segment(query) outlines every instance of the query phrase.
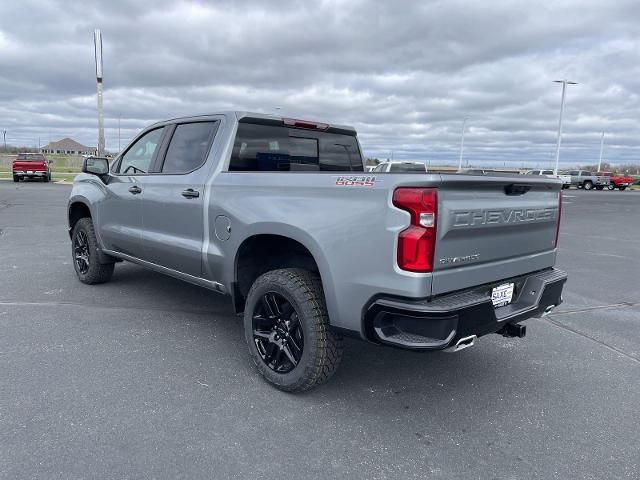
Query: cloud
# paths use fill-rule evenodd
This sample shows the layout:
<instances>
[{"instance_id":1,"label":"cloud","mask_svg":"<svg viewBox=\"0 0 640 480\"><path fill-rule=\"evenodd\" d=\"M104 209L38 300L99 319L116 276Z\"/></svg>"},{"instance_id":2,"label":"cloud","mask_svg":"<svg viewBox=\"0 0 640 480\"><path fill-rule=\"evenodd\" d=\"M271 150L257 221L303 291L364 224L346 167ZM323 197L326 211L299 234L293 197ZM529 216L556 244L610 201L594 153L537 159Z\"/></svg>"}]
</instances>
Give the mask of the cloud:
<instances>
[{"instance_id":1,"label":"cloud","mask_svg":"<svg viewBox=\"0 0 640 480\"><path fill-rule=\"evenodd\" d=\"M367 156L419 159L435 162L456 162L463 117L468 117L464 156L472 163L530 162L548 165L555 147L561 87L551 81L563 77L580 82L567 90L562 159L569 163L591 162L597 157L601 130L607 131L605 158L615 162L640 161L638 118L640 114L640 6L636 1L562 1L544 4L521 1L484 2L438 1L424 2L400 1L390 2L321 0L314 2L217 1L213 2L155 1L66 2L27 0L0 4L0 128L6 128L11 143L33 145L68 135L92 146L96 143L95 87L92 30L101 27L104 39L105 101L107 147L117 151L119 116L123 145L148 123L168 117L228 109L279 112L286 115L355 125Z\"/></svg>"}]
</instances>

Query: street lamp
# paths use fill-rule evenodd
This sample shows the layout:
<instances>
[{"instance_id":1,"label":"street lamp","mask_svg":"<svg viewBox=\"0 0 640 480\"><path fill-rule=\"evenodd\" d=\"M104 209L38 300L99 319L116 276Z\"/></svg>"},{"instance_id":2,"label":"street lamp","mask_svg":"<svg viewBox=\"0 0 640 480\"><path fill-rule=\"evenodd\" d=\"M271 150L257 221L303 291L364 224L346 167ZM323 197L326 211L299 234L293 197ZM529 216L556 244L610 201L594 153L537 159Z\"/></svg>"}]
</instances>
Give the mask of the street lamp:
<instances>
[{"instance_id":1,"label":"street lamp","mask_svg":"<svg viewBox=\"0 0 640 480\"><path fill-rule=\"evenodd\" d=\"M94 45L96 69L97 91L98 128L98 137L97 156L103 156L105 147L104 126L103 99L103 71L102 48L102 38L100 29L96 29L94 32Z\"/></svg>"},{"instance_id":2,"label":"street lamp","mask_svg":"<svg viewBox=\"0 0 640 480\"><path fill-rule=\"evenodd\" d=\"M600 172L602 160L603 150L604 138L604 134L605 132L603 130L601 137L600 152L599 156L599 160L597 170L597 172Z\"/></svg>"},{"instance_id":3,"label":"street lamp","mask_svg":"<svg viewBox=\"0 0 640 480\"><path fill-rule=\"evenodd\" d=\"M566 85L575 85L578 83L573 81L563 80L554 80L553 83L562 83L562 91L560 111L558 131L557 139L556 154L556 158L554 171L554 175L558 175L559 159L562 130L563 114L565 101Z\"/></svg>"},{"instance_id":4,"label":"street lamp","mask_svg":"<svg viewBox=\"0 0 640 480\"><path fill-rule=\"evenodd\" d=\"M459 166L458 170L461 170L462 166L463 153L464 147L464 140L465 128L468 117L465 117L463 120L461 136L460 150L459 161Z\"/></svg>"}]
</instances>

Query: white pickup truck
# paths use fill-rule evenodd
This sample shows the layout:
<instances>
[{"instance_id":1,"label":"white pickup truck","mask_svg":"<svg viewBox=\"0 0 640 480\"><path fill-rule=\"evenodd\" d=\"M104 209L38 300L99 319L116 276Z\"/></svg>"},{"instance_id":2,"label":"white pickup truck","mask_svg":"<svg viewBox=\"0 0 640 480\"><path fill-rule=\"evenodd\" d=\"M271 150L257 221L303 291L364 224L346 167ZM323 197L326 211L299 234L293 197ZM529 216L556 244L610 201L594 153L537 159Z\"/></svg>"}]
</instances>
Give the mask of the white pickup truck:
<instances>
[{"instance_id":1,"label":"white pickup truck","mask_svg":"<svg viewBox=\"0 0 640 480\"><path fill-rule=\"evenodd\" d=\"M526 173L526 175L539 175L546 176L550 178L556 178L562 180L562 189L568 189L571 185L571 175L566 174L562 174L554 175L553 170L531 170Z\"/></svg>"}]
</instances>

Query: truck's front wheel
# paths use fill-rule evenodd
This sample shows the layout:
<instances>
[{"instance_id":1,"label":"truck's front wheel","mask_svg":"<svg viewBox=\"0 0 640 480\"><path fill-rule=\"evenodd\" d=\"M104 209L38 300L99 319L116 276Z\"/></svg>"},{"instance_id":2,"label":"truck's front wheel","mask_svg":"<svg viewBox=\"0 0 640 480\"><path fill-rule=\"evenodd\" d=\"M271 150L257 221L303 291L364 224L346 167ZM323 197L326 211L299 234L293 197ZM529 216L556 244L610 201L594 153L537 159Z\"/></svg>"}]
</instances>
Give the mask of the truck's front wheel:
<instances>
[{"instance_id":1,"label":"truck's front wheel","mask_svg":"<svg viewBox=\"0 0 640 480\"><path fill-rule=\"evenodd\" d=\"M291 392L299 392L307 390L328 380L336 370L340 362L342 354L342 338L331 330L320 279L315 273L302 269L288 268L268 272L259 277L250 289L245 306L244 319L245 334L252 359L262 376L279 389Z\"/></svg>"},{"instance_id":2,"label":"truck's front wheel","mask_svg":"<svg viewBox=\"0 0 640 480\"><path fill-rule=\"evenodd\" d=\"M73 229L72 238L72 257L75 270L80 281L87 284L95 284L107 282L111 279L114 269L114 263L102 264L98 262L98 242L92 222L91 218L86 217L78 220Z\"/></svg>"}]
</instances>

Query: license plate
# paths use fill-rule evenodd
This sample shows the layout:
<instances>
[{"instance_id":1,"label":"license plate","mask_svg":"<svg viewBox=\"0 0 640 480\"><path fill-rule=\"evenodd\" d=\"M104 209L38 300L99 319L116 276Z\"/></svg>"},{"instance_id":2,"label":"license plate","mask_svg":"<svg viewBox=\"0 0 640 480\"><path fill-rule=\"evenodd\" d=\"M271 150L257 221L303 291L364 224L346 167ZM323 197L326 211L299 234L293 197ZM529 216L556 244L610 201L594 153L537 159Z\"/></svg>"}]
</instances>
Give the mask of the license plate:
<instances>
[{"instance_id":1,"label":"license plate","mask_svg":"<svg viewBox=\"0 0 640 480\"><path fill-rule=\"evenodd\" d=\"M511 303L513 295L514 289L514 283L507 283L498 286L492 289L492 302L495 307L500 307Z\"/></svg>"}]
</instances>

